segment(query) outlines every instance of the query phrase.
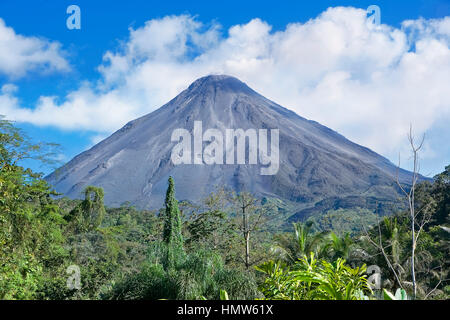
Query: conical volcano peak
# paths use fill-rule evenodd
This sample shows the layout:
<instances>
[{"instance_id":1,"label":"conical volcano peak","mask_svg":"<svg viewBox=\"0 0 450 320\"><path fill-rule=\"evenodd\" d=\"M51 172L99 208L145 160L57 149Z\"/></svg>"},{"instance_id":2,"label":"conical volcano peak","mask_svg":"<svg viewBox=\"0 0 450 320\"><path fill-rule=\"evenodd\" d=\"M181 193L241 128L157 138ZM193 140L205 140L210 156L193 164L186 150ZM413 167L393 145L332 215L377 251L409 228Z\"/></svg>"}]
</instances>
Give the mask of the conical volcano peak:
<instances>
[{"instance_id":1,"label":"conical volcano peak","mask_svg":"<svg viewBox=\"0 0 450 320\"><path fill-rule=\"evenodd\" d=\"M273 197L301 203L302 209L307 204L314 204L326 198L376 194L379 199L396 199L397 195L391 176L397 174L397 168L386 159L365 148L353 143L337 133L315 122L307 120L258 94L237 78L225 75L210 75L196 80L185 90L161 108L132 122L94 147L79 155L45 179L55 187L56 191L70 197L79 198L86 186L91 185L104 188L106 205L118 206L127 201L140 208L159 208L163 203L169 175L177 182L177 193L179 198L197 202L219 185L227 186L236 191L246 190L258 196ZM279 170L273 175L261 175L262 170L276 162ZM182 154L187 156L183 162L173 162L173 152L183 147ZM403 172L400 177L401 181L410 180L411 174ZM237 143L227 146L227 133ZM272 143L272 135L275 131L280 143ZM269 143L271 156L276 154L278 161L272 161L269 157ZM257 155L256 160L249 155Z\"/></svg>"},{"instance_id":2,"label":"conical volcano peak","mask_svg":"<svg viewBox=\"0 0 450 320\"><path fill-rule=\"evenodd\" d=\"M234 77L227 75L209 75L198 79L192 83L189 87L188 91L198 91L205 92L211 90L218 91L216 90L225 91L231 91L237 93L256 94L256 92L249 88L245 83Z\"/></svg>"}]
</instances>

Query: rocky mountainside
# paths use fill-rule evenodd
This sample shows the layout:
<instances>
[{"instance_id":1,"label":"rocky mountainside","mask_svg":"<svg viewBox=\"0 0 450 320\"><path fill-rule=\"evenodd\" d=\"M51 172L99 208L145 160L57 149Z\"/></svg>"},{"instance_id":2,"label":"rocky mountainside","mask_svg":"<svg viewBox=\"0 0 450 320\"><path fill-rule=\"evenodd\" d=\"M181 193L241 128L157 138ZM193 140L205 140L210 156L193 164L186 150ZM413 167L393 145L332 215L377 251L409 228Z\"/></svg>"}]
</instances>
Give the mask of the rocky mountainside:
<instances>
[{"instance_id":1,"label":"rocky mountainside","mask_svg":"<svg viewBox=\"0 0 450 320\"><path fill-rule=\"evenodd\" d=\"M59 192L73 198L81 197L82 190L89 185L104 187L105 193L105 203L110 206L118 206L127 201L139 208L159 208L164 200L168 176L174 176L178 199L196 201L213 190L215 186L226 185L238 191L247 190L260 196L273 197L300 203L314 203L327 198L355 196L393 200L399 195L393 179L398 169L390 161L365 147L355 144L336 132L314 121L308 120L260 95L238 79L222 75L213 75L198 79L171 101L154 112L132 121L106 139L74 158L62 167L45 178ZM260 175L263 164L213 164L187 164L175 165L171 159L172 150L177 143L170 140L174 130L181 128L193 133L195 121L202 121L203 133L208 129L219 129L225 135L226 129L279 129L279 171L274 175ZM410 176L409 172L400 170L400 180L407 181Z\"/></svg>"}]
</instances>

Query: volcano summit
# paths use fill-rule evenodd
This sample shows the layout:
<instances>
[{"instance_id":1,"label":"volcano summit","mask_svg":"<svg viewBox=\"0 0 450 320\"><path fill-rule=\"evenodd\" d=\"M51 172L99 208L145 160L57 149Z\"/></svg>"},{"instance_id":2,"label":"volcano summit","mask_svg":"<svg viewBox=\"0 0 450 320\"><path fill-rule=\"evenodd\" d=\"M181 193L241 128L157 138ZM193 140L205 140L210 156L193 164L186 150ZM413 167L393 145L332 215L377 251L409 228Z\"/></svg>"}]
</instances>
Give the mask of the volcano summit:
<instances>
[{"instance_id":1,"label":"volcano summit","mask_svg":"<svg viewBox=\"0 0 450 320\"><path fill-rule=\"evenodd\" d=\"M327 198L358 196L393 200L398 195L394 180L397 169L390 161L365 147L355 144L336 132L314 121L308 120L262 96L234 77L222 75L212 75L198 79L171 101L154 112L132 121L106 139L76 157L45 178L58 192L73 198L79 198L83 189L89 185L103 187L105 192L105 203L110 206L118 206L125 202L129 202L139 208L159 208L163 203L168 177L173 176L177 186L177 197L195 202L209 193L218 185L225 185L237 191L247 190L259 196L272 197L303 204L308 203L313 204ZM260 175L261 169L267 168L268 161L251 162L254 143L248 135L249 130L275 132L279 133L279 166L275 175ZM194 144L194 161L175 164L172 160L172 150L181 142L180 135L173 140L172 134L178 129L184 130L181 137ZM234 135L232 144L222 147L217 139L205 139L206 131L199 143L190 139L195 136L196 125L199 121L206 128L225 137L227 130L233 129L245 133ZM238 161L221 161L220 148L234 157L234 138L245 147L245 152L236 150ZM195 160L196 156L205 156L206 149L216 149L210 156L217 157L217 162L206 164ZM411 177L409 172L400 169L400 180L405 182ZM196 148L203 151L202 155L196 155ZM268 157L275 151L265 150Z\"/></svg>"}]
</instances>

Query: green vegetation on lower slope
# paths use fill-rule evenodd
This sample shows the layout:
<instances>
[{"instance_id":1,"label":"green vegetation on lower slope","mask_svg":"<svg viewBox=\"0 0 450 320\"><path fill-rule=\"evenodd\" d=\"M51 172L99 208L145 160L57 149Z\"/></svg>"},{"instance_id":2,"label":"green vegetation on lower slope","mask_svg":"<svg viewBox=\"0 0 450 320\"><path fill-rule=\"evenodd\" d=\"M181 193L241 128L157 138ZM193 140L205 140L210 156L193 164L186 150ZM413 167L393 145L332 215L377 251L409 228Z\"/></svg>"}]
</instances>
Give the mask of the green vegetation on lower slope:
<instances>
[{"instance_id":1,"label":"green vegetation on lower slope","mask_svg":"<svg viewBox=\"0 0 450 320\"><path fill-rule=\"evenodd\" d=\"M369 209L362 208L346 209L339 208L341 209L325 211L325 213L308 218L307 221L314 223L314 230L318 231L331 231L341 235L347 232L354 236L363 232L365 226L367 228L377 224L379 217Z\"/></svg>"}]
</instances>

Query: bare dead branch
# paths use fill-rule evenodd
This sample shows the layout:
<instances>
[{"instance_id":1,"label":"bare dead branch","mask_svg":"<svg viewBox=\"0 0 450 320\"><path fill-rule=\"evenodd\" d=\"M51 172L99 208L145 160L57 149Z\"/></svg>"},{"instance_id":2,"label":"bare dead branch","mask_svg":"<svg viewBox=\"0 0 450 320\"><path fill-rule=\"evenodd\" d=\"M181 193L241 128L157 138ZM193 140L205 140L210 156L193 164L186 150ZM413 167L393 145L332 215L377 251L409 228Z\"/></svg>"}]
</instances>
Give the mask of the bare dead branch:
<instances>
[{"instance_id":1,"label":"bare dead branch","mask_svg":"<svg viewBox=\"0 0 450 320\"><path fill-rule=\"evenodd\" d=\"M369 242L373 244L375 247L379 249L389 267L393 273L399 286L403 289L403 286L395 269L390 261L389 257L388 256L385 251L386 246L385 248L383 245L381 233L381 229L380 224L377 217L378 230L379 234L379 244L374 241L370 236L370 235L367 231L365 226L363 224L363 228Z\"/></svg>"}]
</instances>

